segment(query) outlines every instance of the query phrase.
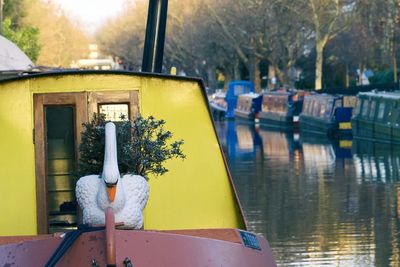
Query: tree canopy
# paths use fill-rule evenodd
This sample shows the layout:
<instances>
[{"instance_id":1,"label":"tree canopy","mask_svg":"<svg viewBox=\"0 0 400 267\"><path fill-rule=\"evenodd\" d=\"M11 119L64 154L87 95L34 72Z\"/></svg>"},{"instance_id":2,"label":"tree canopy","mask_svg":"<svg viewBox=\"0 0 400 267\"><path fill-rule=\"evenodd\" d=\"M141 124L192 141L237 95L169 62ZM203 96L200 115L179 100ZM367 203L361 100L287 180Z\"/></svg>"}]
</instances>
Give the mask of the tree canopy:
<instances>
[{"instance_id":1,"label":"tree canopy","mask_svg":"<svg viewBox=\"0 0 400 267\"><path fill-rule=\"evenodd\" d=\"M185 1L169 0L166 41L164 60L164 72L168 72L170 67L175 66L179 72L189 75L203 77L211 87L216 87L216 74L221 73L228 79L249 79L254 81L259 88L261 84L266 85L266 80L276 77L281 85L303 87L307 85L317 89L329 86L344 86L357 81L356 69L370 69L377 73L397 68L398 31L399 5L396 0L369 0L365 1L345 0L243 0L239 1L227 0L191 0ZM141 62L147 11L147 1L139 0L125 9L124 13L104 26L98 33L99 46L106 51L122 58L130 68L138 70Z\"/></svg>"}]
</instances>

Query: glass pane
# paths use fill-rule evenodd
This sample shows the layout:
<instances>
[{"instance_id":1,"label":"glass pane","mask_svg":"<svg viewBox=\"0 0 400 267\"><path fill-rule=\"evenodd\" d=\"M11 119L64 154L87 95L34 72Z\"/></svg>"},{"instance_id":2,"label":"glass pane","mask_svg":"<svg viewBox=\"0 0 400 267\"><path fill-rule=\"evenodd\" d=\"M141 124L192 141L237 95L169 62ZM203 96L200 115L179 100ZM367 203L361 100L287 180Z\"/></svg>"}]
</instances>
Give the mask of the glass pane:
<instances>
[{"instance_id":1,"label":"glass pane","mask_svg":"<svg viewBox=\"0 0 400 267\"><path fill-rule=\"evenodd\" d=\"M380 119L383 119L385 111L385 102L381 102L379 105L378 118L378 119L382 120Z\"/></svg>"},{"instance_id":2,"label":"glass pane","mask_svg":"<svg viewBox=\"0 0 400 267\"><path fill-rule=\"evenodd\" d=\"M325 116L326 106L326 102L323 102L322 104L321 102L320 111L319 117L323 117Z\"/></svg>"},{"instance_id":3,"label":"glass pane","mask_svg":"<svg viewBox=\"0 0 400 267\"><path fill-rule=\"evenodd\" d=\"M121 116L124 116L125 118L129 118L129 108L128 104L103 104L99 105L99 113L104 114L105 114L106 120L109 121L122 121Z\"/></svg>"},{"instance_id":4,"label":"glass pane","mask_svg":"<svg viewBox=\"0 0 400 267\"><path fill-rule=\"evenodd\" d=\"M370 106L370 110L369 117L371 119L373 119L375 115L376 105L376 101L372 101Z\"/></svg>"},{"instance_id":5,"label":"glass pane","mask_svg":"<svg viewBox=\"0 0 400 267\"><path fill-rule=\"evenodd\" d=\"M354 110L354 115L357 116L360 114L362 100L360 99L358 99L356 103L356 106Z\"/></svg>"},{"instance_id":6,"label":"glass pane","mask_svg":"<svg viewBox=\"0 0 400 267\"><path fill-rule=\"evenodd\" d=\"M362 111L362 117L366 118L369 110L369 104L368 100L363 100Z\"/></svg>"},{"instance_id":7,"label":"glass pane","mask_svg":"<svg viewBox=\"0 0 400 267\"><path fill-rule=\"evenodd\" d=\"M75 161L74 111L74 107L68 106L50 107L45 108L46 123L47 151L47 185L48 205L49 227L49 232L51 233L73 229L76 225L77 221L77 206L74 191L76 182L73 176Z\"/></svg>"}]
</instances>

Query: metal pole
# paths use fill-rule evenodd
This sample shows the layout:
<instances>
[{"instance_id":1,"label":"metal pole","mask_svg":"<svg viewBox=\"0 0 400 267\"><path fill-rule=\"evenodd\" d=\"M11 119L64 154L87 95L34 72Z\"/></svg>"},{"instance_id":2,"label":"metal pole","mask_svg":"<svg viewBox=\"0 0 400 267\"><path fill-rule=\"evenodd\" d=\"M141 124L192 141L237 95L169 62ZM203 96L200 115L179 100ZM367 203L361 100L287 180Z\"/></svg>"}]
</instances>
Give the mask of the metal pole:
<instances>
[{"instance_id":1,"label":"metal pole","mask_svg":"<svg viewBox=\"0 0 400 267\"><path fill-rule=\"evenodd\" d=\"M166 24L167 14L168 0L150 0L149 3L148 16L147 21L145 42L144 47L142 63L142 72L152 72L161 73L162 69L163 55L165 39Z\"/></svg>"}]
</instances>

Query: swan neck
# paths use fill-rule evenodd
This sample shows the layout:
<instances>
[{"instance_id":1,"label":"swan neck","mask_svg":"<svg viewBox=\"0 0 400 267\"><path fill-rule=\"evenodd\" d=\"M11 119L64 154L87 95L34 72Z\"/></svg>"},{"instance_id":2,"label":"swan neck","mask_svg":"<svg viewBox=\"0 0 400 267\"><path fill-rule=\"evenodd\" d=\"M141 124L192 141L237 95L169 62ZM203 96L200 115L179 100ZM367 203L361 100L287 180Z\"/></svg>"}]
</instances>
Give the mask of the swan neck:
<instances>
[{"instance_id":1,"label":"swan neck","mask_svg":"<svg viewBox=\"0 0 400 267\"><path fill-rule=\"evenodd\" d=\"M106 182L116 182L120 175L118 168L117 149L116 130L114 124L110 122L106 124L105 129L105 150L104 157L103 176Z\"/></svg>"}]
</instances>

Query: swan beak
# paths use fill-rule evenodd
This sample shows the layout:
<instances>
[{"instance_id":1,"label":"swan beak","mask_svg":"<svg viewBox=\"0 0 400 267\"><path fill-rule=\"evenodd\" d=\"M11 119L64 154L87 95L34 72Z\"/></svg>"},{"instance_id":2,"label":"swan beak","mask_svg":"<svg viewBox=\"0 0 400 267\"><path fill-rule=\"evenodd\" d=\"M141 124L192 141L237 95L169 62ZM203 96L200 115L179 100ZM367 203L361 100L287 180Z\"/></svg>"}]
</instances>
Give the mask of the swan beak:
<instances>
[{"instance_id":1,"label":"swan beak","mask_svg":"<svg viewBox=\"0 0 400 267\"><path fill-rule=\"evenodd\" d=\"M114 201L116 193L116 185L112 185L114 186L107 187L107 190L109 201L112 202Z\"/></svg>"}]
</instances>

